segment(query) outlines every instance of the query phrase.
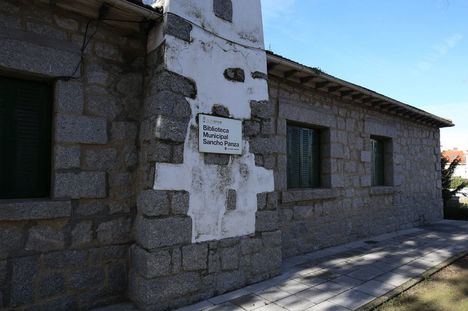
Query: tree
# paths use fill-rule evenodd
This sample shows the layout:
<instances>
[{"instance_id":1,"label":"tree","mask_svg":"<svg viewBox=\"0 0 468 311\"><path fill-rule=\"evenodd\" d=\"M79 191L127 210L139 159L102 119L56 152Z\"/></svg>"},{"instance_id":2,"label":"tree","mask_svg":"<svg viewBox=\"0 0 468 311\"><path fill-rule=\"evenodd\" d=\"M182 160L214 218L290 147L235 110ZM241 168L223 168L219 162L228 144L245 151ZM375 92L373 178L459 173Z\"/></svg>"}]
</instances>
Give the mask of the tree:
<instances>
[{"instance_id":1,"label":"tree","mask_svg":"<svg viewBox=\"0 0 468 311\"><path fill-rule=\"evenodd\" d=\"M443 156L441 158L442 184L442 194L444 205L445 207L448 201L461 190L467 186L468 186L468 183L464 180L459 183L455 188L451 188L453 180L453 175L457 167L461 161L460 157L455 158L449 165L449 159Z\"/></svg>"},{"instance_id":2,"label":"tree","mask_svg":"<svg viewBox=\"0 0 468 311\"><path fill-rule=\"evenodd\" d=\"M468 179L465 179L459 176L453 176L451 181L451 185L450 188L453 189L457 188L459 185L463 183L468 184Z\"/></svg>"}]
</instances>

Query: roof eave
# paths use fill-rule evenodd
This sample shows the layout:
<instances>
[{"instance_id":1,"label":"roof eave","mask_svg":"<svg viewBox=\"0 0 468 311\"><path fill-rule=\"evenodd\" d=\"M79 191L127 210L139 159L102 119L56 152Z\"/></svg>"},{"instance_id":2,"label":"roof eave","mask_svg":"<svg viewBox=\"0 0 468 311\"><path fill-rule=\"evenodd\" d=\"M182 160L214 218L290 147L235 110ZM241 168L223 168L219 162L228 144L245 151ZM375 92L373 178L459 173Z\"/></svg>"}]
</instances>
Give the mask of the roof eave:
<instances>
[{"instance_id":1,"label":"roof eave","mask_svg":"<svg viewBox=\"0 0 468 311\"><path fill-rule=\"evenodd\" d=\"M412 106L403 103L363 87L343 80L322 72L319 70L306 66L270 52L267 53L268 67L268 74L275 76L303 85L319 89L337 95L364 105L376 108L382 111L382 112L407 118L417 122L425 123L439 128L455 126L452 121L437 116Z\"/></svg>"},{"instance_id":2,"label":"roof eave","mask_svg":"<svg viewBox=\"0 0 468 311\"><path fill-rule=\"evenodd\" d=\"M56 6L68 11L73 12L92 19L98 19L100 10L103 5L107 5L109 9L104 22L112 26L132 32L139 32L141 29L141 23L145 23L149 24L157 22L161 19L162 15L158 8L154 8L144 4L136 0L85 0L63 1L55 1L51 4L50 0L38 0L41 2L48 5Z\"/></svg>"}]
</instances>

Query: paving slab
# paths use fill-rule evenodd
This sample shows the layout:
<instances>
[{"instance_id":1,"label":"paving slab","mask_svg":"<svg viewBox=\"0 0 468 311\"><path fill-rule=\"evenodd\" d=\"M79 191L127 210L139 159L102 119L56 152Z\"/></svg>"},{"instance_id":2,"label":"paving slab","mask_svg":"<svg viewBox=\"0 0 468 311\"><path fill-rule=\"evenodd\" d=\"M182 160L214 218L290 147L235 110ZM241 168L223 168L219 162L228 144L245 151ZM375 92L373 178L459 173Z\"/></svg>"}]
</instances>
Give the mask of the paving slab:
<instances>
[{"instance_id":1,"label":"paving slab","mask_svg":"<svg viewBox=\"0 0 468 311\"><path fill-rule=\"evenodd\" d=\"M350 309L344 307L328 301L326 301L324 302L319 304L308 309L306 310L309 311L349 311Z\"/></svg>"},{"instance_id":2,"label":"paving slab","mask_svg":"<svg viewBox=\"0 0 468 311\"><path fill-rule=\"evenodd\" d=\"M242 309L250 311L264 306L268 305L270 302L259 296L254 294L250 294L250 295L243 296L231 301L230 302L235 305L241 307Z\"/></svg>"},{"instance_id":3,"label":"paving slab","mask_svg":"<svg viewBox=\"0 0 468 311\"><path fill-rule=\"evenodd\" d=\"M328 302L332 302L330 303L341 306L349 309L354 310L359 307L364 305L369 302L375 299L376 297L365 293L360 291L356 289L351 289L338 295L330 299Z\"/></svg>"},{"instance_id":4,"label":"paving slab","mask_svg":"<svg viewBox=\"0 0 468 311\"><path fill-rule=\"evenodd\" d=\"M387 283L383 283L375 280L370 280L356 287L355 288L355 289L373 296L377 297L381 296L394 289L396 286Z\"/></svg>"},{"instance_id":5,"label":"paving slab","mask_svg":"<svg viewBox=\"0 0 468 311\"><path fill-rule=\"evenodd\" d=\"M280 306L276 304L270 304L263 307L261 307L257 309L254 310L256 311L290 311L286 309L285 309Z\"/></svg>"},{"instance_id":6,"label":"paving slab","mask_svg":"<svg viewBox=\"0 0 468 311\"><path fill-rule=\"evenodd\" d=\"M292 295L292 294L280 289L279 287L273 287L266 289L259 292L256 294L270 302L274 302L276 301Z\"/></svg>"},{"instance_id":7,"label":"paving slab","mask_svg":"<svg viewBox=\"0 0 468 311\"><path fill-rule=\"evenodd\" d=\"M178 309L180 311L195 311L206 310L215 307L216 305L206 300L199 303L185 307Z\"/></svg>"},{"instance_id":8,"label":"paving slab","mask_svg":"<svg viewBox=\"0 0 468 311\"><path fill-rule=\"evenodd\" d=\"M206 309L201 309L204 311L244 311L244 309L229 302L225 302L227 303L224 303L210 307Z\"/></svg>"},{"instance_id":9,"label":"paving slab","mask_svg":"<svg viewBox=\"0 0 468 311\"><path fill-rule=\"evenodd\" d=\"M363 282L362 280L353 278L349 276L341 276L333 280L333 282L338 283L336 284L347 286L356 287L362 284Z\"/></svg>"},{"instance_id":10,"label":"paving slab","mask_svg":"<svg viewBox=\"0 0 468 311\"><path fill-rule=\"evenodd\" d=\"M283 291L291 294L295 294L310 288L312 285L299 282L299 281L294 280L293 281L277 287L279 288Z\"/></svg>"},{"instance_id":11,"label":"paving slab","mask_svg":"<svg viewBox=\"0 0 468 311\"><path fill-rule=\"evenodd\" d=\"M305 310L311 307L316 305L315 303L307 299L304 299L304 297L297 295L294 295L287 297L277 301L274 303L288 310L293 311L300 311Z\"/></svg>"},{"instance_id":12,"label":"paving slab","mask_svg":"<svg viewBox=\"0 0 468 311\"><path fill-rule=\"evenodd\" d=\"M411 280L420 278L421 275L449 259L457 256L468 249L468 223L459 221L443 221L433 225L390 233L302 255L284 260L282 273L275 278L245 287L236 291L213 298L178 311L199 310L244 310L267 311L285 311L306 310L311 311L354 310L372 301L377 302L380 297Z\"/></svg>"},{"instance_id":13,"label":"paving slab","mask_svg":"<svg viewBox=\"0 0 468 311\"><path fill-rule=\"evenodd\" d=\"M234 291L221 295L211 298L208 301L216 305L221 304L228 301L236 299L245 295L249 294L249 292L244 289L240 289L235 291Z\"/></svg>"},{"instance_id":14,"label":"paving slab","mask_svg":"<svg viewBox=\"0 0 468 311\"><path fill-rule=\"evenodd\" d=\"M352 278L357 279L363 281L367 281L373 279L378 276L384 274L385 272L380 269L371 266L365 267L364 267L352 272L346 275Z\"/></svg>"}]
</instances>

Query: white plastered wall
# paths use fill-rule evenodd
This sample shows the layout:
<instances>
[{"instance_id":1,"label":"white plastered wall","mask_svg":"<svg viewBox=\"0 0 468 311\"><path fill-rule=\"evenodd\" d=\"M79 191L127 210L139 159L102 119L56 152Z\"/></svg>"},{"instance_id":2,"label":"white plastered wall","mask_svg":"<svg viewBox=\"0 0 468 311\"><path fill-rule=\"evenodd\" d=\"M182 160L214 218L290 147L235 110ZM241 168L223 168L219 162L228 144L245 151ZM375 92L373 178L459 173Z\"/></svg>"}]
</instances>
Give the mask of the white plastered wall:
<instances>
[{"instance_id":1,"label":"white plastered wall","mask_svg":"<svg viewBox=\"0 0 468 311\"><path fill-rule=\"evenodd\" d=\"M152 42L161 42L164 38L166 46L165 61L167 69L191 79L197 84L197 95L195 99L188 99L192 112L185 141L183 164L156 163L154 190L187 190L190 194L189 215L192 219L192 243L248 235L255 232L255 215L257 208L257 193L274 191L273 172L256 166L254 156L249 150L249 143L243 140L243 154L239 156L232 156L228 166L204 165L204 154L198 152L198 126L195 117L200 113L211 113L213 105L220 104L228 108L232 118L243 120L251 118L250 100L268 100L268 90L267 81L263 79L253 79L250 73L258 71L266 74L266 55L263 50L264 44L260 0L233 0L233 23L228 22L214 16L212 0L166 0L155 3L163 6L165 12L172 12L190 21L194 24L191 34L192 39L190 43L171 36L158 39L162 32L155 32ZM245 83L227 81L223 75L225 68L242 68L245 73ZM236 207L234 210L226 210L226 199L229 188L237 191ZM209 32L214 32L228 41L218 37ZM195 26L200 25L205 29Z\"/></svg>"}]
</instances>

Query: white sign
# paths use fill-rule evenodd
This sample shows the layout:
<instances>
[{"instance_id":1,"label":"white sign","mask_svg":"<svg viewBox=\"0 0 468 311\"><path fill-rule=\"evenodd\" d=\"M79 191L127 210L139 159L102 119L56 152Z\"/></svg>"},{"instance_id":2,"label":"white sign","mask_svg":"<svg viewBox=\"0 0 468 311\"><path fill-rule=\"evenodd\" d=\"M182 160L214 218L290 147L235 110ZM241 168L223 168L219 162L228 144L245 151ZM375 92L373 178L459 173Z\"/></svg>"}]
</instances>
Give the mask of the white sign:
<instances>
[{"instance_id":1,"label":"white sign","mask_svg":"<svg viewBox=\"0 0 468 311\"><path fill-rule=\"evenodd\" d=\"M199 117L199 151L206 153L233 154L242 154L242 121L200 114Z\"/></svg>"}]
</instances>

